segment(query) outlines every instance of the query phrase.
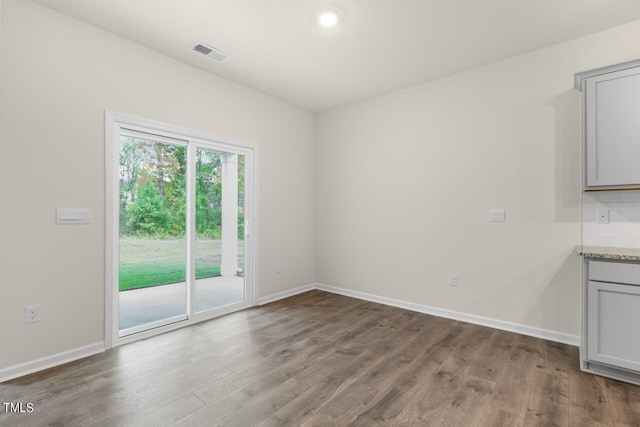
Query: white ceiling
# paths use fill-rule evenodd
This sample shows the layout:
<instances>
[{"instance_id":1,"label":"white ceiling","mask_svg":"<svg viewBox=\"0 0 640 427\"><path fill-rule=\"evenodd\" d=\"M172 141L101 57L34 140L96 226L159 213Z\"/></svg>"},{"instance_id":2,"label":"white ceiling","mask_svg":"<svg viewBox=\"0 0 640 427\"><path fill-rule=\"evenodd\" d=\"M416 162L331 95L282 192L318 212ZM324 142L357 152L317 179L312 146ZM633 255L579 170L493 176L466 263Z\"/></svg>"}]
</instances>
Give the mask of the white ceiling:
<instances>
[{"instance_id":1,"label":"white ceiling","mask_svg":"<svg viewBox=\"0 0 640 427\"><path fill-rule=\"evenodd\" d=\"M316 112L396 90L640 19L640 0L630 0L179 0L35 0L36 2L94 25L204 70ZM336 8L344 18L338 27L330 30L318 28L313 15L326 6ZM197 41L212 45L232 58L221 64L191 51L190 46Z\"/></svg>"}]
</instances>

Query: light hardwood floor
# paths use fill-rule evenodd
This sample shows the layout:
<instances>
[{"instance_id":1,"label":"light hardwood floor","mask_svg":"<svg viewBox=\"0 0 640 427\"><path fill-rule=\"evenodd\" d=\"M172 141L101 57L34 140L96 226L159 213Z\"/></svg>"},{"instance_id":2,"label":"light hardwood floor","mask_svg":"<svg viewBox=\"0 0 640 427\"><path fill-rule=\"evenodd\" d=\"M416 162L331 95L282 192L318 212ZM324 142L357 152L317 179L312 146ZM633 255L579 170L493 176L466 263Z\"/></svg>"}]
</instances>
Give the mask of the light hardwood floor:
<instances>
[{"instance_id":1,"label":"light hardwood floor","mask_svg":"<svg viewBox=\"0 0 640 427\"><path fill-rule=\"evenodd\" d=\"M0 406L0 426L189 426L298 426L429 426L640 426L640 387L581 373L578 368L578 351L575 347L317 291L313 291L125 346L92 357L9 382L0 384L1 402L33 403L33 414L7 414Z\"/></svg>"}]
</instances>

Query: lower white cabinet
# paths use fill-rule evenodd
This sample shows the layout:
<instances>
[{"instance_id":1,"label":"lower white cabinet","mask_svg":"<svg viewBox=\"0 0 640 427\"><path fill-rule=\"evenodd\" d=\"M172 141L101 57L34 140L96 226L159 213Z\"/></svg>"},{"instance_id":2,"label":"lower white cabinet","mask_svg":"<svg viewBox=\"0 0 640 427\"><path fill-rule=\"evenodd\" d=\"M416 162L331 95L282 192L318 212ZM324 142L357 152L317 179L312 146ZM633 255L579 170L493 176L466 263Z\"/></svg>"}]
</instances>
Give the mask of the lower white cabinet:
<instances>
[{"instance_id":1,"label":"lower white cabinet","mask_svg":"<svg viewBox=\"0 0 640 427\"><path fill-rule=\"evenodd\" d=\"M635 383L640 382L640 264L634 263L612 262L587 260L587 278L582 296L587 300L582 304L587 313L583 317L582 365L584 370Z\"/></svg>"},{"instance_id":2,"label":"lower white cabinet","mask_svg":"<svg viewBox=\"0 0 640 427\"><path fill-rule=\"evenodd\" d=\"M588 346L587 353L589 360L596 361L628 369L640 371L640 286L588 281Z\"/></svg>"}]
</instances>

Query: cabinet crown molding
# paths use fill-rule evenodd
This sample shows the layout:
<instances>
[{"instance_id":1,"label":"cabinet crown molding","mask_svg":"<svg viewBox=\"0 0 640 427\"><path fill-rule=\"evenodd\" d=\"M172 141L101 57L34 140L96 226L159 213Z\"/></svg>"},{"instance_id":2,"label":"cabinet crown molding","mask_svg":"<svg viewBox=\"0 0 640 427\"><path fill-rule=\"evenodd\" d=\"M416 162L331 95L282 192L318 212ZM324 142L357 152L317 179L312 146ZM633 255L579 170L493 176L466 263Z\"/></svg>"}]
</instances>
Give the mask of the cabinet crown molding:
<instances>
[{"instance_id":1,"label":"cabinet crown molding","mask_svg":"<svg viewBox=\"0 0 640 427\"><path fill-rule=\"evenodd\" d=\"M635 60L618 64L607 66L585 71L579 72L575 74L574 79L574 86L576 90L582 91L582 80L595 76L619 71L636 67L640 67L640 58L639 60Z\"/></svg>"}]
</instances>

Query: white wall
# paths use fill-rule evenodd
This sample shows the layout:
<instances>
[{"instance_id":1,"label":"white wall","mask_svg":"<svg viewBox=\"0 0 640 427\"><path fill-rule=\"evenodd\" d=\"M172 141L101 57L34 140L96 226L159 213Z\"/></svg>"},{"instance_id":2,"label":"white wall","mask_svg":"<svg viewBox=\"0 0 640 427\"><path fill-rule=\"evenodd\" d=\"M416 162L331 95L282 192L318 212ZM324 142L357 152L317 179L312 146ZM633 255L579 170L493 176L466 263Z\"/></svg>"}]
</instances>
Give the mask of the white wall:
<instances>
[{"instance_id":1,"label":"white wall","mask_svg":"<svg viewBox=\"0 0 640 427\"><path fill-rule=\"evenodd\" d=\"M580 243L580 94L573 89L573 73L640 57L640 22L635 23L520 56L363 102L322 113L318 119L317 167L318 175L318 281L333 286L572 335L579 335L579 262L575 246ZM488 223L489 208L506 208L506 223ZM459 288L448 287L448 273L459 273Z\"/></svg>"},{"instance_id":2,"label":"white wall","mask_svg":"<svg viewBox=\"0 0 640 427\"><path fill-rule=\"evenodd\" d=\"M0 369L104 340L104 109L108 109L260 145L260 296L265 296L315 281L315 195L314 148L315 118L311 113L188 66L103 31L24 0L6 0L2 2L0 46L0 266ZM87 207L93 210L93 223L87 226L55 226L55 207ZM42 322L24 325L24 305L42 304ZM282 263L282 274L273 273L274 263Z\"/></svg>"}]
</instances>

